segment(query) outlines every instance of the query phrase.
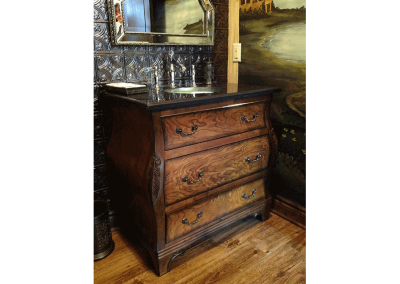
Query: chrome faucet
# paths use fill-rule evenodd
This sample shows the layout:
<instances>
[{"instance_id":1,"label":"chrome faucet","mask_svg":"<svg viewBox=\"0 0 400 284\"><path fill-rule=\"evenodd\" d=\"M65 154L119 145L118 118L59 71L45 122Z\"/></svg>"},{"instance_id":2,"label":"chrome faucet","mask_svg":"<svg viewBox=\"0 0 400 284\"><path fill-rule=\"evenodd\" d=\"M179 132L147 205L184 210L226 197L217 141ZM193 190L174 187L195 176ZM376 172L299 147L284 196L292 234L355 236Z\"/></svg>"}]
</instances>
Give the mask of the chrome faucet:
<instances>
[{"instance_id":1,"label":"chrome faucet","mask_svg":"<svg viewBox=\"0 0 400 284\"><path fill-rule=\"evenodd\" d=\"M176 59L174 57L174 51L172 50L169 51L170 63L171 61L170 69L171 83L171 87L175 87L175 76L177 71L175 71L175 67L180 67L180 72L178 69L178 73L182 74L180 76L186 71L186 67L181 62L182 60L179 56L178 59ZM175 63L175 64L173 63L174 61Z\"/></svg>"},{"instance_id":2,"label":"chrome faucet","mask_svg":"<svg viewBox=\"0 0 400 284\"><path fill-rule=\"evenodd\" d=\"M171 86L173 88L175 88L175 75L174 66L172 62L170 66L170 70Z\"/></svg>"},{"instance_id":3,"label":"chrome faucet","mask_svg":"<svg viewBox=\"0 0 400 284\"><path fill-rule=\"evenodd\" d=\"M155 89L158 90L159 88L159 84L158 86L159 81L158 74L158 70L157 66L158 65L154 66L153 71L154 69L155 84Z\"/></svg>"},{"instance_id":4,"label":"chrome faucet","mask_svg":"<svg viewBox=\"0 0 400 284\"><path fill-rule=\"evenodd\" d=\"M190 66L193 68L191 68L192 70L191 69L192 75L192 86L195 87L196 87L195 78L196 71L195 70L195 66L194 64Z\"/></svg>"}]
</instances>

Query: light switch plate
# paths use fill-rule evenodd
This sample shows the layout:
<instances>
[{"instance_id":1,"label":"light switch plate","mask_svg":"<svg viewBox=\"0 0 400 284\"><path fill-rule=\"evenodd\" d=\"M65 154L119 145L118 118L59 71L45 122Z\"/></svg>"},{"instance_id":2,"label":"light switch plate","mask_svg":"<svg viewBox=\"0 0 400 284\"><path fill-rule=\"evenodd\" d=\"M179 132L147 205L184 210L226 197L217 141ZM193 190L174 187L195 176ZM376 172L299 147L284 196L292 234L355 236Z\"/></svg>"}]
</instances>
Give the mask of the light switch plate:
<instances>
[{"instance_id":1,"label":"light switch plate","mask_svg":"<svg viewBox=\"0 0 400 284\"><path fill-rule=\"evenodd\" d=\"M234 43L233 46L233 62L241 62L241 43Z\"/></svg>"}]
</instances>

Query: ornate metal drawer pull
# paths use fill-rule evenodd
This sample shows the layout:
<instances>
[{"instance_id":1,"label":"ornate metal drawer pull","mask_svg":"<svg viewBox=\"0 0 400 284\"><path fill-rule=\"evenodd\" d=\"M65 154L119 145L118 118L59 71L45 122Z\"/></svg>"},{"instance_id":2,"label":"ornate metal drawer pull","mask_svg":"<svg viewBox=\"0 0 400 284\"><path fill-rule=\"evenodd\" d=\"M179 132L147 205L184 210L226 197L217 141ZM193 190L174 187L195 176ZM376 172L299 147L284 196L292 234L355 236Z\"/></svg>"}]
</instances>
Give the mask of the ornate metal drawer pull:
<instances>
[{"instance_id":1,"label":"ornate metal drawer pull","mask_svg":"<svg viewBox=\"0 0 400 284\"><path fill-rule=\"evenodd\" d=\"M245 158L245 161L249 163L253 163L259 160L259 157L260 159L262 155L260 154L262 153L258 153L256 159L254 160L250 160L250 158L248 157Z\"/></svg>"},{"instance_id":2,"label":"ornate metal drawer pull","mask_svg":"<svg viewBox=\"0 0 400 284\"><path fill-rule=\"evenodd\" d=\"M253 122L257 120L255 119L259 116L258 115L257 113L254 113L253 118L252 120L248 120L246 116L244 115L241 117L242 121L251 122Z\"/></svg>"},{"instance_id":3,"label":"ornate metal drawer pull","mask_svg":"<svg viewBox=\"0 0 400 284\"><path fill-rule=\"evenodd\" d=\"M203 215L202 211L201 213L200 211L197 216L197 220L192 223L189 223L188 219L186 218L185 217L182 221L183 224L187 224L191 226L199 222L199 220Z\"/></svg>"},{"instance_id":4,"label":"ornate metal drawer pull","mask_svg":"<svg viewBox=\"0 0 400 284\"><path fill-rule=\"evenodd\" d=\"M244 193L243 192L242 198L249 199L253 198L254 197L256 193L256 189L253 189L252 194L250 197L246 197L248 196Z\"/></svg>"},{"instance_id":5,"label":"ornate metal drawer pull","mask_svg":"<svg viewBox=\"0 0 400 284\"><path fill-rule=\"evenodd\" d=\"M193 135L196 131L198 128L198 126L197 125L193 125L192 130L192 132L190 133L183 133L182 129L179 127L176 128L176 133L181 135L182 136L186 136Z\"/></svg>"},{"instance_id":6,"label":"ornate metal drawer pull","mask_svg":"<svg viewBox=\"0 0 400 284\"><path fill-rule=\"evenodd\" d=\"M186 176L181 180L184 182L188 182L188 184L193 184L199 182L204 174L204 173L205 172L201 171L199 173L199 179L194 181L190 181L190 179Z\"/></svg>"}]
</instances>

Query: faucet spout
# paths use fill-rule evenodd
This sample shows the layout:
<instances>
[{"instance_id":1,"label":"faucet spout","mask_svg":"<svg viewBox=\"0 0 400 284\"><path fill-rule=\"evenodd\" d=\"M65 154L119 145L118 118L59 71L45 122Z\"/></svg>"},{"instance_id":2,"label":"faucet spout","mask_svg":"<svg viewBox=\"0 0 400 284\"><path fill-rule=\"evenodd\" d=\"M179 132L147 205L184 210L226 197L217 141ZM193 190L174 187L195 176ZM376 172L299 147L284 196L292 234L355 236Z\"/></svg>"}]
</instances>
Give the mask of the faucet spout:
<instances>
[{"instance_id":1,"label":"faucet spout","mask_svg":"<svg viewBox=\"0 0 400 284\"><path fill-rule=\"evenodd\" d=\"M156 65L154 68L155 85L155 89L159 89L159 82L158 73L158 69Z\"/></svg>"},{"instance_id":2,"label":"faucet spout","mask_svg":"<svg viewBox=\"0 0 400 284\"><path fill-rule=\"evenodd\" d=\"M175 74L174 67L173 63L171 63L170 68L170 73L171 83L171 87L174 88L175 86Z\"/></svg>"},{"instance_id":3,"label":"faucet spout","mask_svg":"<svg viewBox=\"0 0 400 284\"><path fill-rule=\"evenodd\" d=\"M180 62L182 60L179 56L178 59L175 59L174 56L174 51L170 50L169 52L169 56L171 61L171 65L173 64L173 60L181 69L181 71L182 73L186 71L186 66Z\"/></svg>"},{"instance_id":4,"label":"faucet spout","mask_svg":"<svg viewBox=\"0 0 400 284\"><path fill-rule=\"evenodd\" d=\"M145 67L141 69L138 73L140 74L141 73L153 71L154 78L155 84L155 88L157 89L159 88L159 84L158 69L157 65L153 66L155 67ZM152 84L152 80L150 80L150 84Z\"/></svg>"},{"instance_id":5,"label":"faucet spout","mask_svg":"<svg viewBox=\"0 0 400 284\"><path fill-rule=\"evenodd\" d=\"M192 68L192 86L195 87L196 86L195 77L196 71L195 70L195 66L193 63L191 70Z\"/></svg>"}]
</instances>

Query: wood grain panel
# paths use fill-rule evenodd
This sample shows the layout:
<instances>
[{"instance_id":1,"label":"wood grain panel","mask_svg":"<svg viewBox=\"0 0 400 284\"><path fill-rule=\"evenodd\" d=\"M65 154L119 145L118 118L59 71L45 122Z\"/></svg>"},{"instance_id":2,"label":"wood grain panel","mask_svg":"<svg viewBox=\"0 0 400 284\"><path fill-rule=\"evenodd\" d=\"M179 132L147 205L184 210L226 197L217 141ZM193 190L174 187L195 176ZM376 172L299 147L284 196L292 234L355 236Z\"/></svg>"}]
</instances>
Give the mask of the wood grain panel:
<instances>
[{"instance_id":1,"label":"wood grain panel","mask_svg":"<svg viewBox=\"0 0 400 284\"><path fill-rule=\"evenodd\" d=\"M176 202L205 191L222 185L259 171L267 168L270 151L270 146L266 135L258 137L208 150L166 161L165 164L165 180L164 184L165 194L165 204L171 204ZM188 182L183 181L183 177L188 177L191 182L198 180L200 170L204 173L200 181L189 185ZM256 159L258 152L262 156L255 162L249 163L244 160L249 157L252 161Z\"/></svg>"},{"instance_id":2,"label":"wood grain panel","mask_svg":"<svg viewBox=\"0 0 400 284\"><path fill-rule=\"evenodd\" d=\"M194 203L196 203L212 197L215 195L219 194L241 185L246 184L253 181L261 178L265 178L267 175L266 171L261 171L256 173L237 180L232 182L210 190L196 195L176 203L165 208L165 214L169 214L182 209Z\"/></svg>"},{"instance_id":3,"label":"wood grain panel","mask_svg":"<svg viewBox=\"0 0 400 284\"><path fill-rule=\"evenodd\" d=\"M164 130L165 149L167 150L197 143L248 131L260 128L266 127L265 119L266 105L265 101L260 103L249 104L233 107L223 108L207 111L166 117L162 118L162 123ZM177 128L181 128L183 133L190 133L195 132L187 137L177 133ZM258 115L253 122L242 121L242 116L245 115L248 120L253 120L254 113ZM192 127L197 124L198 129L194 131Z\"/></svg>"},{"instance_id":4,"label":"wood grain panel","mask_svg":"<svg viewBox=\"0 0 400 284\"><path fill-rule=\"evenodd\" d=\"M259 180L243 185L232 190L200 203L191 206L187 208L167 216L167 243L194 230L200 229L209 223L235 210L251 204L264 198L265 200L265 186L263 178ZM183 218L186 218L191 223L198 220L197 224L191 225L182 223ZM253 198L247 199L242 197L244 192L249 197L253 195L253 190L256 189L256 192ZM198 218L199 211L203 213L202 217Z\"/></svg>"}]
</instances>

